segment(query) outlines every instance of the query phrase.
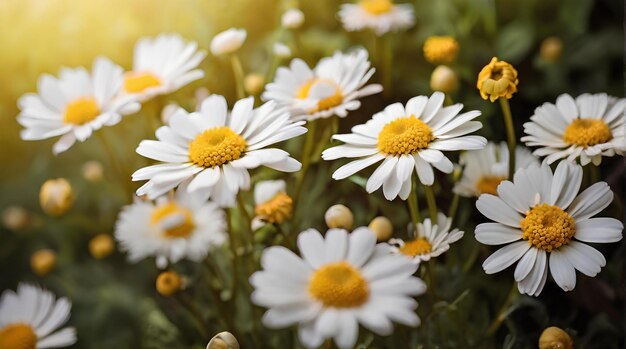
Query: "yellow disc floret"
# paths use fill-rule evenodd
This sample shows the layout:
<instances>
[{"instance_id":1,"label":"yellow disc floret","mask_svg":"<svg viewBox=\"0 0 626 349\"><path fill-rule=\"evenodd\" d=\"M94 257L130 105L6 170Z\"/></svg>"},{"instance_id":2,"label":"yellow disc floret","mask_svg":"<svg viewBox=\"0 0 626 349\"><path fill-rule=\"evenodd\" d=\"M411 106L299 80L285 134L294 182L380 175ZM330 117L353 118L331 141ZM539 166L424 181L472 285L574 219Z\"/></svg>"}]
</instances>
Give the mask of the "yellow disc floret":
<instances>
[{"instance_id":1,"label":"yellow disc floret","mask_svg":"<svg viewBox=\"0 0 626 349\"><path fill-rule=\"evenodd\" d=\"M400 252L408 256L413 257L424 254L432 252L432 245L429 241L424 238L418 238L411 241L405 242L403 246L400 248Z\"/></svg>"},{"instance_id":2,"label":"yellow disc floret","mask_svg":"<svg viewBox=\"0 0 626 349\"><path fill-rule=\"evenodd\" d=\"M476 183L476 188L479 194L488 194L497 195L497 187L502 181L506 179L506 177L496 176L484 176L479 179Z\"/></svg>"},{"instance_id":3,"label":"yellow disc floret","mask_svg":"<svg viewBox=\"0 0 626 349\"><path fill-rule=\"evenodd\" d=\"M124 78L124 90L129 93L140 93L149 88L156 87L161 85L161 81L158 77L153 74L149 73L131 73L126 74Z\"/></svg>"},{"instance_id":4,"label":"yellow disc floret","mask_svg":"<svg viewBox=\"0 0 626 349\"><path fill-rule=\"evenodd\" d=\"M10 324L0 329L0 348L5 349L36 349L37 337L32 327L29 325L22 323L13 323L15 324Z\"/></svg>"},{"instance_id":5,"label":"yellow disc floret","mask_svg":"<svg viewBox=\"0 0 626 349\"><path fill-rule=\"evenodd\" d=\"M247 145L245 139L228 127L224 126L206 130L190 143L189 148L189 158L195 164L206 168L211 167L220 166L229 162L240 158L246 149Z\"/></svg>"},{"instance_id":6,"label":"yellow disc floret","mask_svg":"<svg viewBox=\"0 0 626 349\"><path fill-rule=\"evenodd\" d=\"M356 268L346 262L342 261L325 265L314 272L310 280L308 290L313 298L323 303L325 307L347 308L360 306L367 301L369 294L369 288L367 282Z\"/></svg>"},{"instance_id":7,"label":"yellow disc floret","mask_svg":"<svg viewBox=\"0 0 626 349\"><path fill-rule=\"evenodd\" d=\"M567 212L556 206L544 203L533 207L520 222L522 230L522 239L527 240L535 247L549 252L562 246L568 244L575 233L575 221Z\"/></svg>"},{"instance_id":8,"label":"yellow disc floret","mask_svg":"<svg viewBox=\"0 0 626 349\"><path fill-rule=\"evenodd\" d=\"M195 226L192 213L189 209L178 206L175 202L170 202L155 208L151 216L151 224L159 226L164 236L168 238L183 238L188 237L192 233Z\"/></svg>"},{"instance_id":9,"label":"yellow disc floret","mask_svg":"<svg viewBox=\"0 0 626 349\"><path fill-rule=\"evenodd\" d=\"M393 8L393 2L389 0L360 0L359 4L365 11L373 15L379 15L384 14L390 12Z\"/></svg>"},{"instance_id":10,"label":"yellow disc floret","mask_svg":"<svg viewBox=\"0 0 626 349\"><path fill-rule=\"evenodd\" d=\"M91 121L95 119L100 113L100 109L95 99L88 97L84 97L75 100L67 104L64 114L64 119L65 123L77 125L82 125Z\"/></svg>"},{"instance_id":11,"label":"yellow disc floret","mask_svg":"<svg viewBox=\"0 0 626 349\"><path fill-rule=\"evenodd\" d=\"M326 79L311 79L298 88L296 96L299 99L305 99L310 98L309 94L312 87L317 84L329 86L334 90L334 93L328 95L324 98L320 98L317 103L317 107L310 111L313 112L317 112L330 109L341 104L343 101L343 95L340 88L334 81Z\"/></svg>"},{"instance_id":12,"label":"yellow disc floret","mask_svg":"<svg viewBox=\"0 0 626 349\"><path fill-rule=\"evenodd\" d=\"M260 204L255 207L255 214L270 223L276 223L281 224L286 219L291 217L293 208L293 200L285 193L279 193L268 201Z\"/></svg>"},{"instance_id":13,"label":"yellow disc floret","mask_svg":"<svg viewBox=\"0 0 626 349\"><path fill-rule=\"evenodd\" d=\"M459 50L459 45L456 39L450 36L431 36L425 41L423 49L424 56L429 63L436 64L448 64L454 62Z\"/></svg>"},{"instance_id":14,"label":"yellow disc floret","mask_svg":"<svg viewBox=\"0 0 626 349\"><path fill-rule=\"evenodd\" d=\"M580 118L573 121L566 129L563 136L565 142L570 145L575 145L583 147L587 147L608 142L613 138L612 133L608 125L603 120L587 118Z\"/></svg>"},{"instance_id":15,"label":"yellow disc floret","mask_svg":"<svg viewBox=\"0 0 626 349\"><path fill-rule=\"evenodd\" d=\"M384 153L390 155L397 155L412 154L419 150L426 148L434 138L431 128L424 122L414 116L409 116L394 120L386 125L379 134L377 145L379 150Z\"/></svg>"}]
</instances>

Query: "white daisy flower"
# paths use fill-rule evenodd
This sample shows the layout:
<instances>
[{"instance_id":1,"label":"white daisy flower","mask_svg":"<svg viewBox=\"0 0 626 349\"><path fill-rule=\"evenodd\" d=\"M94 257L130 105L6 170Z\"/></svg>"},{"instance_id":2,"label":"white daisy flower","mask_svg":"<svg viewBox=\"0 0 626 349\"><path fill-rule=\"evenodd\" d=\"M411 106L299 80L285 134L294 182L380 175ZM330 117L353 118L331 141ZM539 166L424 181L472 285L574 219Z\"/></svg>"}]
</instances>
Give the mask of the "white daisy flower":
<instances>
[{"instance_id":1,"label":"white daisy flower","mask_svg":"<svg viewBox=\"0 0 626 349\"><path fill-rule=\"evenodd\" d=\"M185 183L176 192L172 197L165 195L154 201L145 201L137 199L133 204L124 207L120 213L116 224L115 235L116 240L121 244L121 249L129 253L128 257L131 262L136 262L149 256L155 256L158 268L165 268L169 262L175 263L184 258L198 262L205 258L211 248L223 245L227 238L227 230L224 212L214 203L206 200L206 196L201 193L188 193Z\"/></svg>"},{"instance_id":2,"label":"white daisy flower","mask_svg":"<svg viewBox=\"0 0 626 349\"><path fill-rule=\"evenodd\" d=\"M134 49L133 64L132 71L126 73L124 79L124 92L135 96L144 101L159 95L171 93L192 82L204 77L204 73L201 69L197 69L200 63L206 56L205 50L198 50L197 42L186 42L179 34L162 34L154 38L145 37L138 40Z\"/></svg>"},{"instance_id":3,"label":"white daisy flower","mask_svg":"<svg viewBox=\"0 0 626 349\"><path fill-rule=\"evenodd\" d=\"M603 156L610 157L616 154L622 155L626 150L625 125L624 112L626 108L626 98L617 99L604 93L598 94L582 94L575 99L566 93L557 97L556 104L546 103L536 109L531 121L524 124L524 131L527 135L520 139L528 146L536 146L541 147L533 152L538 156L546 156L544 161L550 164L560 159L575 161L578 157L583 166L591 162L595 165L600 165Z\"/></svg>"},{"instance_id":4,"label":"white daisy flower","mask_svg":"<svg viewBox=\"0 0 626 349\"><path fill-rule=\"evenodd\" d=\"M605 182L595 183L578 195L582 180L582 167L567 161L561 161L553 174L549 166L545 164L518 170L515 174L513 182L503 181L498 187L498 196L483 193L475 203L480 213L496 223L485 223L477 226L475 232L477 241L489 245L509 244L498 250L484 261L483 267L487 274L492 274L503 270L518 261L514 276L520 292L536 296L540 294L545 284L549 271L556 283L565 291L573 290L576 283L575 269L590 277L595 276L607 262L599 251L584 243L605 243L616 242L622 239L623 223L613 218L591 218L609 205L613 199L613 193Z\"/></svg>"},{"instance_id":5,"label":"white daisy flower","mask_svg":"<svg viewBox=\"0 0 626 349\"><path fill-rule=\"evenodd\" d=\"M388 32L409 29L414 23L414 13L412 4L394 4L392 0L361 0L354 4L342 4L339 12L339 16L346 31L359 31L365 29L371 29L378 37Z\"/></svg>"},{"instance_id":6,"label":"white daisy flower","mask_svg":"<svg viewBox=\"0 0 626 349\"><path fill-rule=\"evenodd\" d=\"M233 53L240 49L245 41L247 36L246 30L242 29L232 28L217 34L212 40L210 45L210 49L213 55L217 56L227 54Z\"/></svg>"},{"instance_id":7,"label":"white daisy flower","mask_svg":"<svg viewBox=\"0 0 626 349\"><path fill-rule=\"evenodd\" d=\"M55 300L55 296L50 292L29 284L20 283L16 292L9 290L4 291L0 299L0 349L34 349L57 348L71 346L76 342L76 330L72 327L66 327L57 331L70 317L71 303L65 298L60 298Z\"/></svg>"},{"instance_id":8,"label":"white daisy flower","mask_svg":"<svg viewBox=\"0 0 626 349\"><path fill-rule=\"evenodd\" d=\"M298 245L302 258L282 246L269 247L262 253L261 264L264 270L256 272L249 279L255 289L251 296L253 303L270 309L262 317L263 324L269 328L278 329L297 324L300 342L307 348L319 347L326 338L333 338L338 348L352 348L357 340L359 324L379 335L390 335L393 331L392 321L409 326L417 326L421 322L415 311L417 303L411 296L423 294L427 286L421 279L412 276L418 267L402 256L390 254L388 244L376 244L376 236L369 228L362 227L349 234L343 229L329 229L325 237L312 228L303 232L298 236Z\"/></svg>"},{"instance_id":9,"label":"white daisy flower","mask_svg":"<svg viewBox=\"0 0 626 349\"><path fill-rule=\"evenodd\" d=\"M191 192L201 190L222 207L234 207L236 194L242 189L247 190L250 186L249 170L263 165L284 172L298 171L302 165L283 150L266 147L300 135L306 132L302 122L292 122L284 109L276 108L275 103L269 102L253 110L254 99L251 97L240 100L235 104L231 114L227 110L227 103L223 96L211 95L203 101L198 112L188 113L180 108L171 118L168 126L163 126L156 131L157 140L143 140L138 147L136 153L164 163L145 167L135 172L132 177L134 181L150 180L137 190L137 195L148 195L151 200L174 188L184 181L192 178L187 190Z\"/></svg>"},{"instance_id":10,"label":"white daisy flower","mask_svg":"<svg viewBox=\"0 0 626 349\"><path fill-rule=\"evenodd\" d=\"M464 167L462 178L455 185L453 189L454 193L465 197L477 197L485 193L497 195L497 187L501 181L506 180L508 176L509 151L506 142L497 143L489 142L484 149L475 151L469 151L461 154L459 163ZM540 165L538 160L527 148L520 146L516 146L515 162L516 170L522 168L526 168L532 165Z\"/></svg>"},{"instance_id":11,"label":"white daisy flower","mask_svg":"<svg viewBox=\"0 0 626 349\"><path fill-rule=\"evenodd\" d=\"M404 241L400 239L390 239L389 243L391 246L391 252L400 254L406 256L415 264L419 264L423 261L427 261L434 257L437 257L448 250L451 244L459 240L463 237L464 233L456 228L450 231L452 219L447 217L442 213L438 213L437 222L433 223L430 218L426 218L423 223L417 223L417 230L412 232L411 240Z\"/></svg>"},{"instance_id":12,"label":"white daisy flower","mask_svg":"<svg viewBox=\"0 0 626 349\"><path fill-rule=\"evenodd\" d=\"M94 62L91 74L84 67L74 68L61 68L58 79L45 73L38 81L38 94L28 93L22 96L18 101L18 106L21 111L17 118L18 122L27 129L21 130L21 139L26 140L40 140L58 136L62 136L58 142L53 146L53 153L58 154L67 150L78 140L82 142L89 138L93 132L104 126L116 125L124 115L138 111L140 106L132 97L117 97L122 88L123 76L123 69L113 63L108 58L99 57Z\"/></svg>"},{"instance_id":13,"label":"white daisy flower","mask_svg":"<svg viewBox=\"0 0 626 349\"><path fill-rule=\"evenodd\" d=\"M468 134L482 128L482 123L472 120L480 115L480 111L470 111L457 116L463 107L462 103L443 108L444 94L436 91L430 98L425 96L414 97L404 106L400 103L394 103L375 115L367 123L352 127L352 133L334 135L333 139L339 140L347 144L326 149L322 155L323 159L330 160L341 158L360 158L341 167L333 173L333 178L337 180L344 179L369 166L383 161L369 178L366 185L367 192L372 193L382 186L385 198L392 200L399 195L403 200L407 199L411 190L411 175L416 170L419 180L425 185L432 185L434 181L434 167L448 174L453 171L453 164L441 151L471 150L482 149L487 143L485 138Z\"/></svg>"},{"instance_id":14,"label":"white daisy flower","mask_svg":"<svg viewBox=\"0 0 626 349\"><path fill-rule=\"evenodd\" d=\"M361 104L358 99L362 97L381 92L383 87L378 84L365 85L375 71L368 59L368 52L362 48L346 54L337 51L332 57L323 58L312 71L303 60L297 58L292 60L289 68L281 67L277 70L275 81L266 85L266 90L261 97L265 100L273 100L288 109L294 119L311 121L320 118L326 118L336 115L340 117L346 117L349 111L358 109Z\"/></svg>"}]
</instances>

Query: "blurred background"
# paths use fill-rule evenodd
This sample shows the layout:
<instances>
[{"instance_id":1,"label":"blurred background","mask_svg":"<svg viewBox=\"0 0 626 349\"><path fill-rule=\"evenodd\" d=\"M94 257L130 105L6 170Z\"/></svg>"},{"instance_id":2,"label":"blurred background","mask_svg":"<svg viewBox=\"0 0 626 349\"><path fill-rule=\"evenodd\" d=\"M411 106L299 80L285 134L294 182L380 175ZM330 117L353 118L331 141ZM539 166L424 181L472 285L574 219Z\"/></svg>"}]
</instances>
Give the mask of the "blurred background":
<instances>
[{"instance_id":1,"label":"blurred background","mask_svg":"<svg viewBox=\"0 0 626 349\"><path fill-rule=\"evenodd\" d=\"M286 43L310 64L338 49L370 45L372 37L365 33L346 33L336 16L341 0L229 0L1 0L0 5L0 207L4 223L0 230L0 290L14 288L20 280L41 284L73 299L72 324L78 328L79 338L76 348L200 348L206 345L183 327L171 325L183 317L175 311L176 305L157 296L154 286L156 271L152 260L130 266L119 251L106 260L94 260L86 249L90 239L101 232L111 234L119 207L129 202L96 136L56 157L50 151L55 140L28 142L20 140L16 101L23 93L36 91L37 78L43 73L56 74L61 66L90 66L95 57L103 54L129 70L134 42L140 37L175 31L207 51L213 35L231 27L246 28L249 37L240 52L246 73L266 74L271 64L272 43L279 41ZM460 43L459 59L452 65L462 82L453 99L464 103L467 109L482 109L483 135L492 140L503 140L498 106L481 100L474 83L479 70L495 55L513 64L519 70L520 84L511 104L519 137L524 123L541 103L554 101L560 93L605 92L617 96L624 96L623 61L624 38L622 28L623 3L615 0L463 0L415 1L416 25L407 32L388 35L389 49L393 51L392 94L370 97L348 123L342 120L342 131L366 119L387 104L430 92L429 81L433 67L422 56L422 44L429 35L453 35ZM623 342L624 245L604 248L609 266L592 282L579 274L580 291L566 295L570 302L561 308L562 291L547 286L543 302L531 299L524 305L531 310L500 334L499 341L475 346L521 348L534 346L532 335L547 323L559 322L577 329L588 348L612 348ZM229 62L209 54L201 66L207 76L156 103L145 105L142 111L109 130L129 172L142 166L145 160L133 152L140 139L151 137L145 127L146 114L158 114L161 106L173 100L189 110L194 108L196 91L200 86L234 100L235 88ZM348 202L361 226L378 211L405 223L407 214L396 212L399 204L386 209L378 197L364 195L356 186L343 185L337 190L322 196L326 181L310 175L309 214L302 225L321 227L323 211L335 202ZM45 217L38 204L39 187L48 178L66 177L72 184L77 198L72 212L62 218ZM47 247L58 252L57 270L43 278L34 275L29 265L32 252ZM603 165L603 176L617 193L623 193L623 159L617 157ZM293 33L280 28L280 15L290 7L299 7L306 16L304 26ZM104 181L92 182L83 177L83 165L94 158L104 164ZM450 277L467 286L487 290L512 276L492 277L486 285L452 271ZM545 38L556 37L562 46L557 56L546 54ZM468 200L460 203L464 222L472 226L473 204ZM20 207L27 218L19 227L9 220L11 208ZM490 297L505 297L501 292L482 291L471 296L488 303ZM312 170L327 173L340 164L319 164ZM613 211L623 218L619 207L612 207ZM469 304L466 310L483 308ZM548 314L546 303L555 311Z\"/></svg>"}]
</instances>

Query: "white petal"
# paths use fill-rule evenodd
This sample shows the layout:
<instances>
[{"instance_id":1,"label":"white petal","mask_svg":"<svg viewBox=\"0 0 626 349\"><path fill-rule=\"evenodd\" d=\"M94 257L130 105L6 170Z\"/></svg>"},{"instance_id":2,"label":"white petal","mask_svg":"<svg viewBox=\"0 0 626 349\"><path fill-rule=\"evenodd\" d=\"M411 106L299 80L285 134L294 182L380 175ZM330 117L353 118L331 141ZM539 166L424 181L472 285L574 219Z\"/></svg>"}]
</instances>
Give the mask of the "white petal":
<instances>
[{"instance_id":1,"label":"white petal","mask_svg":"<svg viewBox=\"0 0 626 349\"><path fill-rule=\"evenodd\" d=\"M504 224L512 227L519 228L522 217L519 213L506 204L503 200L496 196L489 194L482 194L476 202L476 206L481 213L486 217L496 222Z\"/></svg>"},{"instance_id":2,"label":"white petal","mask_svg":"<svg viewBox=\"0 0 626 349\"><path fill-rule=\"evenodd\" d=\"M593 218L576 221L576 231L574 236L577 240L594 243L610 243L620 241L622 238L622 232L624 228L623 223L617 219L603 217L599 218Z\"/></svg>"},{"instance_id":3,"label":"white petal","mask_svg":"<svg viewBox=\"0 0 626 349\"><path fill-rule=\"evenodd\" d=\"M568 260L564 253L557 249L551 252L549 258L549 265L551 274L557 284L565 291L570 291L574 289L576 284L576 278L575 269L573 265Z\"/></svg>"},{"instance_id":4,"label":"white petal","mask_svg":"<svg viewBox=\"0 0 626 349\"><path fill-rule=\"evenodd\" d=\"M488 245L500 245L520 240L522 233L520 229L516 228L512 228L499 223L484 223L478 225L475 230L476 238L481 243Z\"/></svg>"},{"instance_id":5,"label":"white petal","mask_svg":"<svg viewBox=\"0 0 626 349\"><path fill-rule=\"evenodd\" d=\"M487 274L492 274L503 270L518 261L532 246L526 241L518 241L501 248L495 252L485 260L482 266Z\"/></svg>"}]
</instances>

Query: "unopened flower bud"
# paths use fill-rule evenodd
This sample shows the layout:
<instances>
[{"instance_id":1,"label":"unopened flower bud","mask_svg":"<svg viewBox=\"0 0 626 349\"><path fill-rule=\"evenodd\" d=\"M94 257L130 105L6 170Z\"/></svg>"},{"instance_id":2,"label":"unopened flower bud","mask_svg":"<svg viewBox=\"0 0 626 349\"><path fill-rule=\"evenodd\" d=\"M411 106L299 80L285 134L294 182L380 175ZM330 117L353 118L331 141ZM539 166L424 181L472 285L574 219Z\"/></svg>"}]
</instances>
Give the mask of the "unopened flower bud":
<instances>
[{"instance_id":1,"label":"unopened flower bud","mask_svg":"<svg viewBox=\"0 0 626 349\"><path fill-rule=\"evenodd\" d=\"M513 94L517 92L517 86L519 82L518 78L518 74L515 68L509 63L504 61L500 61L497 57L493 57L489 64L486 65L479 73L477 81L477 88L479 89L481 97L486 100L489 99L492 103L499 98L511 99Z\"/></svg>"},{"instance_id":2,"label":"unopened flower bud","mask_svg":"<svg viewBox=\"0 0 626 349\"><path fill-rule=\"evenodd\" d=\"M283 27L291 29L295 29L300 28L304 21L304 15L302 11L296 8L293 8L288 10L282 15L281 19L281 23Z\"/></svg>"},{"instance_id":3,"label":"unopened flower bud","mask_svg":"<svg viewBox=\"0 0 626 349\"><path fill-rule=\"evenodd\" d=\"M177 273L173 271L166 271L160 273L157 278L156 283L156 288L158 293L163 296L170 296L183 289L183 278Z\"/></svg>"},{"instance_id":4,"label":"unopened flower bud","mask_svg":"<svg viewBox=\"0 0 626 349\"><path fill-rule=\"evenodd\" d=\"M160 117L163 124L168 124L171 117L173 115L180 109L179 105L175 103L169 103L162 109Z\"/></svg>"},{"instance_id":5,"label":"unopened flower bud","mask_svg":"<svg viewBox=\"0 0 626 349\"><path fill-rule=\"evenodd\" d=\"M84 179L90 182L97 182L103 180L103 174L104 170L102 164L97 161L93 160L91 161L87 161L82 167L82 174Z\"/></svg>"},{"instance_id":6,"label":"unopened flower bud","mask_svg":"<svg viewBox=\"0 0 626 349\"><path fill-rule=\"evenodd\" d=\"M240 347L238 342L236 338L229 332L226 331L219 333L212 338L206 347L206 349L239 349Z\"/></svg>"},{"instance_id":7,"label":"unopened flower bud","mask_svg":"<svg viewBox=\"0 0 626 349\"><path fill-rule=\"evenodd\" d=\"M246 30L242 29L231 28L216 35L212 40L210 44L210 50L215 56L233 53L240 49L246 39L247 35Z\"/></svg>"},{"instance_id":8,"label":"unopened flower bud","mask_svg":"<svg viewBox=\"0 0 626 349\"><path fill-rule=\"evenodd\" d=\"M539 339L539 349L573 349L573 341L567 332L557 327L553 326L545 329L542 333Z\"/></svg>"},{"instance_id":9,"label":"unopened flower bud","mask_svg":"<svg viewBox=\"0 0 626 349\"><path fill-rule=\"evenodd\" d=\"M331 206L326 212L325 215L325 222L329 228L339 228L349 230L351 230L353 226L354 220L353 214L349 208L340 204Z\"/></svg>"},{"instance_id":10,"label":"unopened flower bud","mask_svg":"<svg viewBox=\"0 0 626 349\"><path fill-rule=\"evenodd\" d=\"M377 241L381 242L382 241L387 241L392 236L393 232L393 226L390 220L384 216L380 216L373 219L370 223L368 227L375 233L377 237Z\"/></svg>"},{"instance_id":11,"label":"unopened flower bud","mask_svg":"<svg viewBox=\"0 0 626 349\"><path fill-rule=\"evenodd\" d=\"M56 254L53 250L47 249L41 249L32 254L30 262L33 272L37 275L42 277L48 274L55 268L57 259Z\"/></svg>"},{"instance_id":12,"label":"unopened flower bud","mask_svg":"<svg viewBox=\"0 0 626 349\"><path fill-rule=\"evenodd\" d=\"M51 179L46 181L41 187L39 197L42 210L47 214L53 216L59 216L67 212L72 207L74 200L71 184L66 179L60 178L58 179Z\"/></svg>"},{"instance_id":13,"label":"unopened flower bud","mask_svg":"<svg viewBox=\"0 0 626 349\"><path fill-rule=\"evenodd\" d=\"M561 56L563 49L563 44L561 40L557 37L548 37L542 41L540 49L540 56L545 60L553 63L559 60Z\"/></svg>"},{"instance_id":14,"label":"unopened flower bud","mask_svg":"<svg viewBox=\"0 0 626 349\"><path fill-rule=\"evenodd\" d=\"M457 76L455 72L450 67L444 65L440 65L435 68L432 72L430 82L430 86L433 91L440 91L445 93L449 93L453 92L457 90L459 81Z\"/></svg>"},{"instance_id":15,"label":"unopened flower bud","mask_svg":"<svg viewBox=\"0 0 626 349\"><path fill-rule=\"evenodd\" d=\"M30 224L31 218L29 212L25 209L19 206L10 206L5 209L2 214L3 225L7 228L14 231L21 230L25 228Z\"/></svg>"},{"instance_id":16,"label":"unopened flower bud","mask_svg":"<svg viewBox=\"0 0 626 349\"><path fill-rule=\"evenodd\" d=\"M279 58L287 58L291 57L292 53L290 47L282 43L278 42L276 42L273 46L273 53Z\"/></svg>"},{"instance_id":17,"label":"unopened flower bud","mask_svg":"<svg viewBox=\"0 0 626 349\"><path fill-rule=\"evenodd\" d=\"M89 250L91 255L96 259L102 259L110 255L114 250L115 246L114 242L112 238L109 234L99 234L90 240L89 245Z\"/></svg>"},{"instance_id":18,"label":"unopened flower bud","mask_svg":"<svg viewBox=\"0 0 626 349\"><path fill-rule=\"evenodd\" d=\"M252 73L245 76L244 81L244 88L246 92L250 95L255 96L259 95L262 92L265 85L265 77L261 74L256 73Z\"/></svg>"}]
</instances>

